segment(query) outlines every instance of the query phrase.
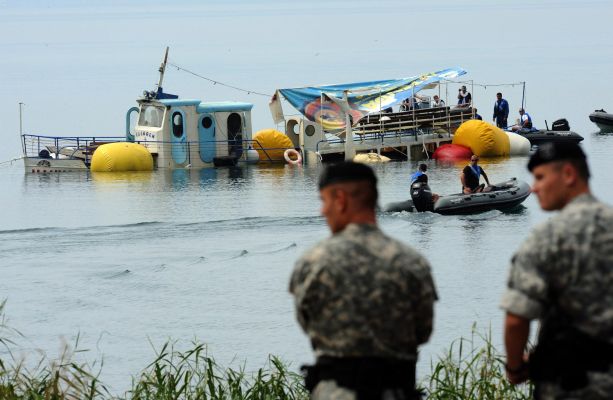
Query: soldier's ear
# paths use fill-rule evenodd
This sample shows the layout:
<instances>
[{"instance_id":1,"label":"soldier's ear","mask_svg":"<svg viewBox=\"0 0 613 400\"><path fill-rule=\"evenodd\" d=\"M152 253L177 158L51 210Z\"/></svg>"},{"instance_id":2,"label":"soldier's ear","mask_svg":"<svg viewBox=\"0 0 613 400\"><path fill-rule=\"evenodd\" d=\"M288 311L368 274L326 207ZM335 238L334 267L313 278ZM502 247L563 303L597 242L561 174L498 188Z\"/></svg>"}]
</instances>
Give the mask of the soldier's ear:
<instances>
[{"instance_id":1,"label":"soldier's ear","mask_svg":"<svg viewBox=\"0 0 613 400\"><path fill-rule=\"evenodd\" d=\"M573 164L569 162L565 162L562 166L562 171L561 171L563 182L566 186L572 186L576 183L578 178L579 178L577 169L576 168Z\"/></svg>"},{"instance_id":2,"label":"soldier's ear","mask_svg":"<svg viewBox=\"0 0 613 400\"><path fill-rule=\"evenodd\" d=\"M346 211L348 206L348 195L347 191L343 190L338 190L335 205L337 207L337 211Z\"/></svg>"}]
</instances>

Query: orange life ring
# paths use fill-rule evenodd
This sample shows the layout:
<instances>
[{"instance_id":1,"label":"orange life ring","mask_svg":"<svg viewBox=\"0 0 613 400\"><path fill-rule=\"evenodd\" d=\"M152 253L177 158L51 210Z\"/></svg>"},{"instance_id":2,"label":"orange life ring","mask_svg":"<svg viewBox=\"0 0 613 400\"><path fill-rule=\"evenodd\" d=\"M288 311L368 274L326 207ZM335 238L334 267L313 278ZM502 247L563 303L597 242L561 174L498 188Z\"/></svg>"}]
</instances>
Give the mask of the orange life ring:
<instances>
[{"instance_id":1,"label":"orange life ring","mask_svg":"<svg viewBox=\"0 0 613 400\"><path fill-rule=\"evenodd\" d=\"M294 165L298 165L302 163L302 157L300 153L294 149L289 149L285 150L284 154L284 158L287 163ZM296 159L292 159L292 155L294 158Z\"/></svg>"}]
</instances>

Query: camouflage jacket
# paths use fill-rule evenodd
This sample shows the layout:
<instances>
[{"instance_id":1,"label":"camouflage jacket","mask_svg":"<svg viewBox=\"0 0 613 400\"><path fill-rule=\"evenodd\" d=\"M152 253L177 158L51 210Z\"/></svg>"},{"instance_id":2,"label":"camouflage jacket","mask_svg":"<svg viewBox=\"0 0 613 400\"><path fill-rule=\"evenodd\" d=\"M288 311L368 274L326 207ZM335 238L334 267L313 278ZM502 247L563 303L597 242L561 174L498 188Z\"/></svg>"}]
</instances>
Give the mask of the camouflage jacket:
<instances>
[{"instance_id":1,"label":"camouflage jacket","mask_svg":"<svg viewBox=\"0 0 613 400\"><path fill-rule=\"evenodd\" d=\"M297 315L300 324L310 338L316 356L373 356L416 360L418 345L427 341L432 330L433 304L437 297L428 262L425 258L409 247L385 235L377 226L368 224L350 224L342 231L319 243L297 261L290 282L290 292L294 295Z\"/></svg>"},{"instance_id":2,"label":"camouflage jacket","mask_svg":"<svg viewBox=\"0 0 613 400\"><path fill-rule=\"evenodd\" d=\"M558 315L564 315L564 323L594 338L613 343L613 208L599 202L590 194L583 194L572 200L560 213L536 228L512 258L508 288L502 299L501 307L508 312L529 319L538 319L542 322L555 323ZM613 398L613 366L610 373L591 375L590 386L567 397L555 384L536 385L544 398L577 398L588 399Z\"/></svg>"}]
</instances>

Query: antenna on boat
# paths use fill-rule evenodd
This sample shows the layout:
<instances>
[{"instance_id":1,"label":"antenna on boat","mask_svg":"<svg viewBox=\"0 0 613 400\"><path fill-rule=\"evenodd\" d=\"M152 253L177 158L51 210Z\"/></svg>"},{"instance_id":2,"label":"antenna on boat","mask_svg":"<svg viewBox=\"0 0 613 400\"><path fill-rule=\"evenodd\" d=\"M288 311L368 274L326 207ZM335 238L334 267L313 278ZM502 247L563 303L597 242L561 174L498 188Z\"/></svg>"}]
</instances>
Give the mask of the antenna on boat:
<instances>
[{"instance_id":1,"label":"antenna on boat","mask_svg":"<svg viewBox=\"0 0 613 400\"><path fill-rule=\"evenodd\" d=\"M22 112L22 109L25 104L26 103L20 102L19 103L19 131L21 136L23 133Z\"/></svg>"},{"instance_id":2,"label":"antenna on boat","mask_svg":"<svg viewBox=\"0 0 613 400\"><path fill-rule=\"evenodd\" d=\"M168 56L169 51L169 47L167 45L164 58L159 68L160 75L158 85L158 93L162 91L162 87L163 79L166 67Z\"/></svg>"},{"instance_id":3,"label":"antenna on boat","mask_svg":"<svg viewBox=\"0 0 613 400\"><path fill-rule=\"evenodd\" d=\"M24 157L26 153L25 145L25 141L23 137L23 129L22 114L22 110L25 103L21 102L19 102L19 130L20 136L22 143L22 149Z\"/></svg>"}]
</instances>

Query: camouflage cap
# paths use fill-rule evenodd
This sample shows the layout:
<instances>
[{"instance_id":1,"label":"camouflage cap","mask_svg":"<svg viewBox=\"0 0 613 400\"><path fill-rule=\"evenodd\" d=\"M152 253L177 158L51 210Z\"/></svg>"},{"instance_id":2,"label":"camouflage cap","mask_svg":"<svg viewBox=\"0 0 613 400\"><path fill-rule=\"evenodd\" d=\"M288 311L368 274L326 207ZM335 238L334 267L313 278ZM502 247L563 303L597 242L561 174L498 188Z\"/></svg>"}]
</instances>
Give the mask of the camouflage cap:
<instances>
[{"instance_id":1,"label":"camouflage cap","mask_svg":"<svg viewBox=\"0 0 613 400\"><path fill-rule=\"evenodd\" d=\"M377 179L372 169L366 165L361 163L349 162L340 162L342 163L333 164L327 167L321 174L319 178L319 188L320 190L329 185L332 184L344 182L367 181L376 187Z\"/></svg>"},{"instance_id":2,"label":"camouflage cap","mask_svg":"<svg viewBox=\"0 0 613 400\"><path fill-rule=\"evenodd\" d=\"M528 170L531 171L536 167L543 164L555 161L570 160L586 160L586 155L577 143L567 142L547 142L539 146L535 153L531 156L527 166Z\"/></svg>"}]
</instances>

